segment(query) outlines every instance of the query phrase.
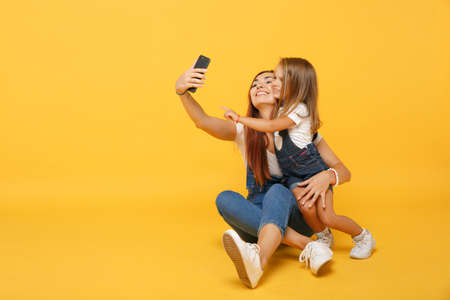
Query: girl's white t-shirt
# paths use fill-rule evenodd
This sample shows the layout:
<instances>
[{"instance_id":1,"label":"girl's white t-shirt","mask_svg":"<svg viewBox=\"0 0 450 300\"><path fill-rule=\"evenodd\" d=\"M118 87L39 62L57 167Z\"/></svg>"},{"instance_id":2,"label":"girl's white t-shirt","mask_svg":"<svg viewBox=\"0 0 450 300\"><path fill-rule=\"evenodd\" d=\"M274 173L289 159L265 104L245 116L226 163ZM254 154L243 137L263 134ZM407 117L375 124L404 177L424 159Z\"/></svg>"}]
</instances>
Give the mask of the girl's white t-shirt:
<instances>
[{"instance_id":1,"label":"girl's white t-shirt","mask_svg":"<svg viewBox=\"0 0 450 300\"><path fill-rule=\"evenodd\" d=\"M246 153L245 136L245 132L243 124L237 122L236 127L236 136L234 141L241 153L245 167L247 167ZM275 176L282 177L282 172L280 168L275 154L267 150L266 149L269 172L271 176ZM317 145L322 138L319 133L314 141L314 143Z\"/></svg>"},{"instance_id":2,"label":"girl's white t-shirt","mask_svg":"<svg viewBox=\"0 0 450 300\"><path fill-rule=\"evenodd\" d=\"M309 116L307 106L303 103L301 103L287 116L296 124L288 128L289 137L298 148L303 148L312 142L311 125L311 120ZM279 134L279 132L274 132L274 143L278 150L280 150L282 146L282 138ZM282 107L278 115L279 117L282 112ZM317 144L316 140L314 144Z\"/></svg>"}]
</instances>

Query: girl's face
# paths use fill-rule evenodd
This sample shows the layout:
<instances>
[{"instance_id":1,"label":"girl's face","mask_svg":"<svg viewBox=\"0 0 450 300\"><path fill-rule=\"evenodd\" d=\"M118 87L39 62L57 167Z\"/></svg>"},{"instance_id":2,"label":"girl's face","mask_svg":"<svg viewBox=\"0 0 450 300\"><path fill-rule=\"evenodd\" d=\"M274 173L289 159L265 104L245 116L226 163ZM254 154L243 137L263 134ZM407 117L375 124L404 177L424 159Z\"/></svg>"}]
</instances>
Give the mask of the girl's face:
<instances>
[{"instance_id":1,"label":"girl's face","mask_svg":"<svg viewBox=\"0 0 450 300\"><path fill-rule=\"evenodd\" d=\"M267 72L259 75L255 78L252 84L250 91L251 100L253 105L257 108L262 104L275 105L276 101L272 92L272 85L274 80L274 76L272 72Z\"/></svg>"},{"instance_id":2,"label":"girl's face","mask_svg":"<svg viewBox=\"0 0 450 300\"><path fill-rule=\"evenodd\" d=\"M274 74L274 79L272 85L272 90L273 96L277 99L281 98L280 97L280 93L284 78L284 73L282 68L279 64L275 69Z\"/></svg>"}]
</instances>

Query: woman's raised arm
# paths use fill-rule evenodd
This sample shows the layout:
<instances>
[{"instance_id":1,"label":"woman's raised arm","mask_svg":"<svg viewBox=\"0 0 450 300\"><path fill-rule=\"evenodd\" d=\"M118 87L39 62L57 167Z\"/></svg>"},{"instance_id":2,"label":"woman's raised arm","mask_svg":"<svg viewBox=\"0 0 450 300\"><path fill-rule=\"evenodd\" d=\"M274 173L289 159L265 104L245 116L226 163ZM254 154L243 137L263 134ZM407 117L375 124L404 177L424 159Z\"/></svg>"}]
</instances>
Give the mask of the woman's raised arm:
<instances>
[{"instance_id":1,"label":"woman's raised arm","mask_svg":"<svg viewBox=\"0 0 450 300\"><path fill-rule=\"evenodd\" d=\"M210 116L204 112L203 108L198 103L187 90L192 87L202 87L204 83L206 69L193 69L192 67L184 73L179 78L176 83L176 92L179 96L187 113L196 126L212 136L224 140L234 140L236 136L236 126L232 120L225 120Z\"/></svg>"}]
</instances>

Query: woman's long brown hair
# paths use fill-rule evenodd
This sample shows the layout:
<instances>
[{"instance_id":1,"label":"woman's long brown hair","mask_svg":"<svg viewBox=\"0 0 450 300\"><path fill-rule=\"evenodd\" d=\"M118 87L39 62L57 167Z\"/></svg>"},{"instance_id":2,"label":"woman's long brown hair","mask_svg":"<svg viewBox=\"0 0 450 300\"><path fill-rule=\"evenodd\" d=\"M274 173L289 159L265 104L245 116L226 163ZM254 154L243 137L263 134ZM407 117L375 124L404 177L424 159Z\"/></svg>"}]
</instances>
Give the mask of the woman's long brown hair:
<instances>
[{"instance_id":1,"label":"woman's long brown hair","mask_svg":"<svg viewBox=\"0 0 450 300\"><path fill-rule=\"evenodd\" d=\"M271 178L269 171L266 151L268 144L268 140L266 134L262 132L259 132L246 126L245 127L245 137L246 151L247 163L250 168L253 172L257 184L262 185L266 180ZM248 93L248 98L249 102L246 116L254 118L260 118L259 112L256 108L252 103L251 98L251 86ZM258 73L254 78L252 82L260 75L264 73L270 73L274 74L272 70L266 70Z\"/></svg>"},{"instance_id":2,"label":"woman's long brown hair","mask_svg":"<svg viewBox=\"0 0 450 300\"><path fill-rule=\"evenodd\" d=\"M283 82L280 93L280 99L274 112L274 116L276 116L282 105L282 110L280 116L286 116L296 108L300 103L304 103L308 110L309 116L311 120L311 135L317 132L321 125L318 109L318 95L317 78L315 70L311 63L305 59L301 58L282 58L277 66L281 66L284 75Z\"/></svg>"}]
</instances>

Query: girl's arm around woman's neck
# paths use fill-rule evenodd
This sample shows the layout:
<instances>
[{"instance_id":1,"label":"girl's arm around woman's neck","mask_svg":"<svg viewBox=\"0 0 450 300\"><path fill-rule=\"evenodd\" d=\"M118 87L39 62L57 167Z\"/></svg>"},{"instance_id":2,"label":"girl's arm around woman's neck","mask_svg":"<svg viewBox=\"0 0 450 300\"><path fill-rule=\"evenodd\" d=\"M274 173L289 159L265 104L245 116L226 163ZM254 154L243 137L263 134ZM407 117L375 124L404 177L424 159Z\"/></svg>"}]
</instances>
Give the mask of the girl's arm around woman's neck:
<instances>
[{"instance_id":1,"label":"girl's arm around woman's neck","mask_svg":"<svg viewBox=\"0 0 450 300\"><path fill-rule=\"evenodd\" d=\"M239 122L246 126L251 128L257 131L271 133L282 130L286 129L295 125L294 121L288 117L283 117L275 119L270 120L259 118L243 117L239 117Z\"/></svg>"}]
</instances>

